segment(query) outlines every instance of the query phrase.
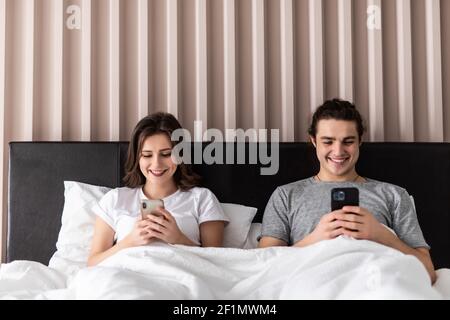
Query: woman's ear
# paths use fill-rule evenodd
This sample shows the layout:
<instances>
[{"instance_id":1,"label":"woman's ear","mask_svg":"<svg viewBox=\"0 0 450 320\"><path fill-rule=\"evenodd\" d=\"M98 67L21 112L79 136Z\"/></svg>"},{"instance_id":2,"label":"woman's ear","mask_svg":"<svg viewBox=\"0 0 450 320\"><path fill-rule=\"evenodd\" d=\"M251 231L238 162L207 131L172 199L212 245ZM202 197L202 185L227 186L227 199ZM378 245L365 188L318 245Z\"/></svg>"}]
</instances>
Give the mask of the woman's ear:
<instances>
[{"instance_id":1,"label":"woman's ear","mask_svg":"<svg viewBox=\"0 0 450 320\"><path fill-rule=\"evenodd\" d=\"M314 146L316 149L317 145L316 147L316 141L315 137L311 136L309 136L311 142Z\"/></svg>"}]
</instances>

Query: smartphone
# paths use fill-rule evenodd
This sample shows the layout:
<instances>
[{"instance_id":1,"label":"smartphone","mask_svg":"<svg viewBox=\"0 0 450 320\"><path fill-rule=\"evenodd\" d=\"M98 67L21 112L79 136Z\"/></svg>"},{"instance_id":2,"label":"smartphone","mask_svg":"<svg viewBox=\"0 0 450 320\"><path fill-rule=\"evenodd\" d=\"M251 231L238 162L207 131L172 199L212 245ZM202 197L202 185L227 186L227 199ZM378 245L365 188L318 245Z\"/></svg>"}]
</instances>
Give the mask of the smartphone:
<instances>
[{"instance_id":1,"label":"smartphone","mask_svg":"<svg viewBox=\"0 0 450 320\"><path fill-rule=\"evenodd\" d=\"M162 215L158 212L154 210L158 207L163 207L164 209L164 204L162 200L156 200L142 199L141 202L140 207L142 218L142 219L146 219L148 214L153 214L158 216Z\"/></svg>"},{"instance_id":2,"label":"smartphone","mask_svg":"<svg viewBox=\"0 0 450 320\"><path fill-rule=\"evenodd\" d=\"M331 211L338 210L345 206L359 206L359 190L354 187L348 187L346 188L333 188L331 191Z\"/></svg>"}]
</instances>

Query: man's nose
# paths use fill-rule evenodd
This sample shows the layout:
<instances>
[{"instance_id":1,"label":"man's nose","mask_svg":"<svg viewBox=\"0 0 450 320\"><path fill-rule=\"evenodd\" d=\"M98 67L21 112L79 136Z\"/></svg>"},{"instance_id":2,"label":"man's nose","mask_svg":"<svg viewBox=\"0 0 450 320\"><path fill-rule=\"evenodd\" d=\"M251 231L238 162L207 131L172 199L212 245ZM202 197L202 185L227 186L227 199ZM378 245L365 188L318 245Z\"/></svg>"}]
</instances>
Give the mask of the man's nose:
<instances>
[{"instance_id":1,"label":"man's nose","mask_svg":"<svg viewBox=\"0 0 450 320\"><path fill-rule=\"evenodd\" d=\"M339 142L338 141L335 145L334 151L336 155L342 155L344 150L344 147L343 143Z\"/></svg>"}]
</instances>

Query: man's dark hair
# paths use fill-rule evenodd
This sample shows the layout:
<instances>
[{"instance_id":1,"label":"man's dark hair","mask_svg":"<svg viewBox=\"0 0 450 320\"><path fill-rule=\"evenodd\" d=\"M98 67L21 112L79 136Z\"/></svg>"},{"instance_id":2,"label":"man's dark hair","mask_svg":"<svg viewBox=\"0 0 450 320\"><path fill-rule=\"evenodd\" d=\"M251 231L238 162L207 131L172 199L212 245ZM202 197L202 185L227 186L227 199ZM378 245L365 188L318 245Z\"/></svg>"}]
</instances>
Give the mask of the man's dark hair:
<instances>
[{"instance_id":1,"label":"man's dark hair","mask_svg":"<svg viewBox=\"0 0 450 320\"><path fill-rule=\"evenodd\" d=\"M316 138L317 130L317 125L320 120L326 119L330 119L350 121L354 121L356 124L360 142L365 129L362 118L355 105L348 101L336 99L326 101L320 106L316 110L313 115L311 124L308 130L309 135Z\"/></svg>"}]
</instances>

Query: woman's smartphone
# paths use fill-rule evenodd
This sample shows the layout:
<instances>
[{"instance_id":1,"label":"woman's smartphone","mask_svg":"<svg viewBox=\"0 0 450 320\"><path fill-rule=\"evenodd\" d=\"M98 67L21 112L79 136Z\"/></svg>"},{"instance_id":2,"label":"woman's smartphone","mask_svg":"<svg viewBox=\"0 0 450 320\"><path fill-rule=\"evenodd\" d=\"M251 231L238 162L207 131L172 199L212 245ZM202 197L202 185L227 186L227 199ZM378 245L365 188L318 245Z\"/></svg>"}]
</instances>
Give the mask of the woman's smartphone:
<instances>
[{"instance_id":1,"label":"woman's smartphone","mask_svg":"<svg viewBox=\"0 0 450 320\"><path fill-rule=\"evenodd\" d=\"M348 187L346 188L333 188L331 191L331 211L338 210L345 206L359 206L359 190L354 187Z\"/></svg>"},{"instance_id":2,"label":"woman's smartphone","mask_svg":"<svg viewBox=\"0 0 450 320\"><path fill-rule=\"evenodd\" d=\"M146 219L148 215L152 214L154 215L161 216L161 214L154 210L158 207L163 207L164 209L164 204L162 200L156 200L142 199L141 202L140 207L142 218L142 219Z\"/></svg>"}]
</instances>

